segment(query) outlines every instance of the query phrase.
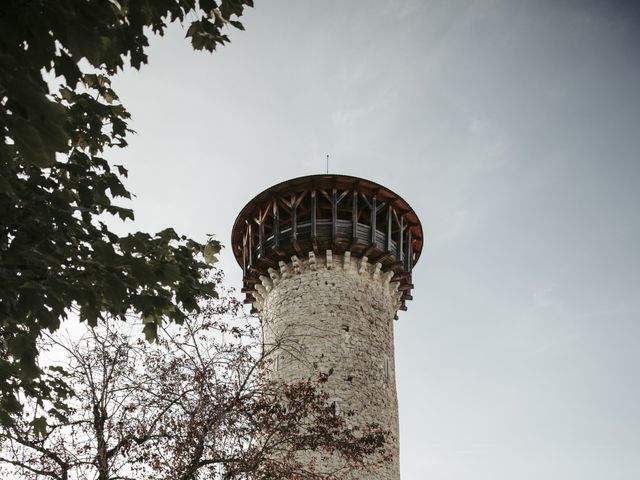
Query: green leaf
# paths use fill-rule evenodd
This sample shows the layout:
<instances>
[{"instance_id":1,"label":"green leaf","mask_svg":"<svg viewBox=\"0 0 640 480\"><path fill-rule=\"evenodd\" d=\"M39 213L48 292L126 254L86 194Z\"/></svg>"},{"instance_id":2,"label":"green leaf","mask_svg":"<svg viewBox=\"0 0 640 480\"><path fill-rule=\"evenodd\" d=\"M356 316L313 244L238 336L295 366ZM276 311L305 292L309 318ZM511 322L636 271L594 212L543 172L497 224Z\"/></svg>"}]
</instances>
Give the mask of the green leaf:
<instances>
[{"instance_id":1,"label":"green leaf","mask_svg":"<svg viewBox=\"0 0 640 480\"><path fill-rule=\"evenodd\" d=\"M33 165L40 167L46 167L52 165L55 161L55 157L47 154L44 143L39 131L25 119L21 118L13 118L8 120L10 127L11 137L14 141L18 149L27 163Z\"/></svg>"},{"instance_id":2,"label":"green leaf","mask_svg":"<svg viewBox=\"0 0 640 480\"><path fill-rule=\"evenodd\" d=\"M214 10L217 6L216 2L213 0L199 0L199 4L202 9L206 12L210 12Z\"/></svg>"},{"instance_id":3,"label":"green leaf","mask_svg":"<svg viewBox=\"0 0 640 480\"><path fill-rule=\"evenodd\" d=\"M208 264L212 265L218 262L217 256L219 253L222 247L219 241L212 238L210 238L205 246L203 254L205 260Z\"/></svg>"},{"instance_id":4,"label":"green leaf","mask_svg":"<svg viewBox=\"0 0 640 480\"><path fill-rule=\"evenodd\" d=\"M80 314L80 321L86 321L90 327L97 327L98 319L101 318L99 311L92 305L85 304L81 307Z\"/></svg>"},{"instance_id":5,"label":"green leaf","mask_svg":"<svg viewBox=\"0 0 640 480\"><path fill-rule=\"evenodd\" d=\"M162 273L165 281L172 283L178 281L181 277L180 273L180 269L178 265L174 263L169 263L162 266Z\"/></svg>"},{"instance_id":6,"label":"green leaf","mask_svg":"<svg viewBox=\"0 0 640 480\"><path fill-rule=\"evenodd\" d=\"M157 338L157 334L158 322L162 320L157 317L153 316L144 316L143 319L144 325L143 330L146 340L150 342L154 342Z\"/></svg>"},{"instance_id":7,"label":"green leaf","mask_svg":"<svg viewBox=\"0 0 640 480\"><path fill-rule=\"evenodd\" d=\"M56 387L38 367L38 338L43 330L55 331L73 308L80 308L80 319L95 327L106 317L124 318L125 312L132 311L153 315L143 328L148 339L154 339L161 320L183 321L185 309L197 311L200 300L210 291L202 275L208 268L200 259L201 252L213 264L221 246L214 240L208 247L168 230L159 236L139 233L121 238L99 217L105 213L132 220L133 211L113 204L114 197L131 197L117 177L127 175L126 169L97 157L102 152L127 145L130 115L111 86L111 77L126 66L140 67L147 59L150 32L162 33L169 22L195 20L187 34L196 49L212 50L229 40L220 30L228 27L227 20L240 17L243 7L252 4L251 0L225 0L117 2L63 0L59 1L14 1L0 8L0 37L5 48L0 48L0 126L4 129L0 149L0 212L5 230L0 229L1 276L0 301L2 312L0 347L0 424L7 425L22 412L20 401L49 402L62 411L62 390ZM45 432L41 419L33 425L38 432Z\"/></svg>"},{"instance_id":8,"label":"green leaf","mask_svg":"<svg viewBox=\"0 0 640 480\"><path fill-rule=\"evenodd\" d=\"M153 271L149 266L145 259L137 258L132 258L131 261L131 269L135 279L136 283L143 284L149 284L155 281L155 275Z\"/></svg>"},{"instance_id":9,"label":"green leaf","mask_svg":"<svg viewBox=\"0 0 640 480\"><path fill-rule=\"evenodd\" d=\"M41 417L37 417L32 420L31 425L33 426L34 432L37 436L43 436L46 434L47 430L47 423L45 418L40 416Z\"/></svg>"},{"instance_id":10,"label":"green leaf","mask_svg":"<svg viewBox=\"0 0 640 480\"><path fill-rule=\"evenodd\" d=\"M122 165L116 164L115 166L121 176L126 177L128 176L128 170Z\"/></svg>"}]
</instances>

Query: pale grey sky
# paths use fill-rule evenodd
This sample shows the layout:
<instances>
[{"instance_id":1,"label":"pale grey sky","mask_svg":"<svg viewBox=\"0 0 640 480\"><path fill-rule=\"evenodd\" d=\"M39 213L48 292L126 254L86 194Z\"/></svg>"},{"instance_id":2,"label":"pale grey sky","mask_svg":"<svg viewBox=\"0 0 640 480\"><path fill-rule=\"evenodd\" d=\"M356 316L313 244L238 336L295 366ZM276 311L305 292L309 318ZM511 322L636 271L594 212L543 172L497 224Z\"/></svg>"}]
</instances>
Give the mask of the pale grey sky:
<instances>
[{"instance_id":1,"label":"pale grey sky","mask_svg":"<svg viewBox=\"0 0 640 480\"><path fill-rule=\"evenodd\" d=\"M640 162L640 2L535 0L333 1L262 1L242 19L247 32L232 31L232 43L213 55L192 53L180 27L152 41L149 67L120 75L114 85L133 115L132 125L138 132L128 149L111 157L130 168L129 188L137 195L135 228L154 231L168 226L202 241L211 232L227 244L235 215L258 191L290 177L324 172L324 154L331 154L331 172L365 177L399 192L417 211L426 232L426 247L414 273L414 299L396 324L397 371L401 426L401 464L403 479L482 480L637 480L640 474ZM222 263L230 284L240 288L241 273L227 248Z\"/></svg>"}]
</instances>

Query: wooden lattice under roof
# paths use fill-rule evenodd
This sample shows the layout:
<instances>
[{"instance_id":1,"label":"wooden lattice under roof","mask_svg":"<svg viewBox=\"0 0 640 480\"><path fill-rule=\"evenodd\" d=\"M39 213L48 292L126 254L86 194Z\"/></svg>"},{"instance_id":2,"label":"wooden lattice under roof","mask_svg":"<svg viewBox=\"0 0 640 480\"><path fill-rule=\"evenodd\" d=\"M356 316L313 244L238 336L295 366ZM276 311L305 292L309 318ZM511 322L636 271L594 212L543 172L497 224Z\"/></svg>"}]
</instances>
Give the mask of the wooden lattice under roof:
<instances>
[{"instance_id":1,"label":"wooden lattice under roof","mask_svg":"<svg viewBox=\"0 0 640 480\"><path fill-rule=\"evenodd\" d=\"M285 181L267 189L253 198L242 210L236 219L232 232L232 246L235 257L244 272L243 290L247 295L247 303L254 302L251 293L260 276L267 274L267 269L276 267L280 261L290 262L292 256L304 257L311 251L323 255L327 249L339 255L349 250L354 258L367 257L368 261L381 264L384 272L394 270L392 281L399 281L402 293L400 309L406 310L405 302L411 299L411 275L413 267L419 258L424 242L421 224L413 209L398 195L377 183L357 177L341 175L312 175Z\"/></svg>"}]
</instances>

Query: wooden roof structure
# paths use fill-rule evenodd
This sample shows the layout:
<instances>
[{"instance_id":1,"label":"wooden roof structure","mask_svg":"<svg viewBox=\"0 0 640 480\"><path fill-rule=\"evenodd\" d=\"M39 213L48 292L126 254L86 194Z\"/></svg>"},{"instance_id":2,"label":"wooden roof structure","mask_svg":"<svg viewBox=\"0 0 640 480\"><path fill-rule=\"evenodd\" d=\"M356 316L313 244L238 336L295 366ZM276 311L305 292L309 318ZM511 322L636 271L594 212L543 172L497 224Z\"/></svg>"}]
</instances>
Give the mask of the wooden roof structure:
<instances>
[{"instance_id":1,"label":"wooden roof structure","mask_svg":"<svg viewBox=\"0 0 640 480\"><path fill-rule=\"evenodd\" d=\"M399 281L402 293L400 309L406 310L405 302L411 299L411 272L421 253L424 241L421 223L416 214L406 201L390 190L374 182L361 178L343 175L327 174L299 177L275 185L258 194L242 209L233 226L231 244L236 259L243 270L243 292L247 294L246 303L253 303L252 292L261 275L267 275L268 268L276 268L280 261L290 262L293 255L303 258L311 251L322 255L327 249L338 255L350 250L352 257L360 258L365 257L372 263L381 263L383 272L393 270L394 274L391 281Z\"/></svg>"}]
</instances>

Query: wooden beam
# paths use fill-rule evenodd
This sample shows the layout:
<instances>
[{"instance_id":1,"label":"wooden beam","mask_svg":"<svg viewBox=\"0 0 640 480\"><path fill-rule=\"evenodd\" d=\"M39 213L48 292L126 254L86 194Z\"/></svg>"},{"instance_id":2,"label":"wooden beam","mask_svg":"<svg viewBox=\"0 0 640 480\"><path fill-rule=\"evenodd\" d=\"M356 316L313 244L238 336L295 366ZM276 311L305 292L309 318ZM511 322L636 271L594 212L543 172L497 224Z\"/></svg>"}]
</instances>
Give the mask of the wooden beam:
<instances>
[{"instance_id":1,"label":"wooden beam","mask_svg":"<svg viewBox=\"0 0 640 480\"><path fill-rule=\"evenodd\" d=\"M318 189L319 192L323 194L325 198L329 201L331 201L330 196L324 189Z\"/></svg>"},{"instance_id":2,"label":"wooden beam","mask_svg":"<svg viewBox=\"0 0 640 480\"><path fill-rule=\"evenodd\" d=\"M274 202L273 209L273 231L274 241L273 245L274 249L278 249L280 242L279 233L280 235L279 216L279 210L277 202Z\"/></svg>"},{"instance_id":3,"label":"wooden beam","mask_svg":"<svg viewBox=\"0 0 640 480\"><path fill-rule=\"evenodd\" d=\"M266 256L258 260L257 264L260 268L264 268L265 265L269 267L275 268L278 267L278 263L274 260Z\"/></svg>"},{"instance_id":4,"label":"wooden beam","mask_svg":"<svg viewBox=\"0 0 640 480\"><path fill-rule=\"evenodd\" d=\"M333 188L331 194L331 225L332 245L335 244L337 237L337 192L335 188Z\"/></svg>"},{"instance_id":5,"label":"wooden beam","mask_svg":"<svg viewBox=\"0 0 640 480\"><path fill-rule=\"evenodd\" d=\"M400 229L400 218L398 215L398 210L394 207L393 211L393 215L397 225Z\"/></svg>"},{"instance_id":6,"label":"wooden beam","mask_svg":"<svg viewBox=\"0 0 640 480\"><path fill-rule=\"evenodd\" d=\"M385 248L388 253L391 250L392 236L392 214L393 208L389 202L387 205L387 218L386 235L386 243Z\"/></svg>"},{"instance_id":7,"label":"wooden beam","mask_svg":"<svg viewBox=\"0 0 640 480\"><path fill-rule=\"evenodd\" d=\"M291 229L292 227L292 242L296 242L298 238L297 225L297 204L293 204L292 211L291 209L292 224Z\"/></svg>"},{"instance_id":8,"label":"wooden beam","mask_svg":"<svg viewBox=\"0 0 640 480\"><path fill-rule=\"evenodd\" d=\"M377 240L376 236L377 228L376 230L377 209L376 204L378 199L374 196L372 199L370 207L371 212L370 219L371 230L370 235L370 245L375 246L377 245Z\"/></svg>"},{"instance_id":9,"label":"wooden beam","mask_svg":"<svg viewBox=\"0 0 640 480\"><path fill-rule=\"evenodd\" d=\"M252 265L253 261L252 259L253 255L252 250L253 252L253 245L252 247L253 242L252 235L252 227L251 223L247 222L248 236L248 263L247 268L248 268Z\"/></svg>"},{"instance_id":10,"label":"wooden beam","mask_svg":"<svg viewBox=\"0 0 640 480\"><path fill-rule=\"evenodd\" d=\"M264 256L265 255L264 246L264 221L261 221L258 225L259 249L260 253L260 257Z\"/></svg>"},{"instance_id":11,"label":"wooden beam","mask_svg":"<svg viewBox=\"0 0 640 480\"><path fill-rule=\"evenodd\" d=\"M310 214L311 218L311 238L315 241L317 234L317 196L315 190L311 192L311 210Z\"/></svg>"},{"instance_id":12,"label":"wooden beam","mask_svg":"<svg viewBox=\"0 0 640 480\"><path fill-rule=\"evenodd\" d=\"M352 242L357 242L357 235L358 213L358 193L355 189L353 192L352 207Z\"/></svg>"},{"instance_id":13,"label":"wooden beam","mask_svg":"<svg viewBox=\"0 0 640 480\"><path fill-rule=\"evenodd\" d=\"M246 237L246 228L244 232L242 242L243 240L242 253L242 260L243 276L247 275L246 274L247 268L247 258Z\"/></svg>"},{"instance_id":14,"label":"wooden beam","mask_svg":"<svg viewBox=\"0 0 640 480\"><path fill-rule=\"evenodd\" d=\"M384 268L386 269L386 268L391 266L395 260L395 258L391 253L387 251L381 257L376 260L381 263L382 263Z\"/></svg>"},{"instance_id":15,"label":"wooden beam","mask_svg":"<svg viewBox=\"0 0 640 480\"><path fill-rule=\"evenodd\" d=\"M294 197L292 196L290 200L289 200L284 197L280 197L280 200L283 205L289 208L291 208Z\"/></svg>"},{"instance_id":16,"label":"wooden beam","mask_svg":"<svg viewBox=\"0 0 640 480\"><path fill-rule=\"evenodd\" d=\"M360 192L360 195L366 204L370 208L371 208L371 204L364 193Z\"/></svg>"},{"instance_id":17,"label":"wooden beam","mask_svg":"<svg viewBox=\"0 0 640 480\"><path fill-rule=\"evenodd\" d=\"M255 223L264 223L265 220L270 210L272 201L270 201L265 208L264 212L263 214L261 209L258 214L258 218Z\"/></svg>"},{"instance_id":18,"label":"wooden beam","mask_svg":"<svg viewBox=\"0 0 640 480\"><path fill-rule=\"evenodd\" d=\"M296 206L300 205L301 202L308 192L308 190L305 190L296 196L294 200L292 200L292 204Z\"/></svg>"},{"instance_id":19,"label":"wooden beam","mask_svg":"<svg viewBox=\"0 0 640 480\"><path fill-rule=\"evenodd\" d=\"M410 279L411 275L410 274L403 271L403 273L395 274L393 277L391 281L403 281L409 279Z\"/></svg>"},{"instance_id":20,"label":"wooden beam","mask_svg":"<svg viewBox=\"0 0 640 480\"><path fill-rule=\"evenodd\" d=\"M256 279L257 279L262 272L262 270L261 269L254 266L251 266L249 269L250 276L255 276ZM258 280L253 279L255 280L248 279L250 280L250 283L256 283L257 281Z\"/></svg>"},{"instance_id":21,"label":"wooden beam","mask_svg":"<svg viewBox=\"0 0 640 480\"><path fill-rule=\"evenodd\" d=\"M406 259L406 268L407 272L411 273L413 265L413 259L412 236L412 232L411 228L408 228L407 236Z\"/></svg>"},{"instance_id":22,"label":"wooden beam","mask_svg":"<svg viewBox=\"0 0 640 480\"><path fill-rule=\"evenodd\" d=\"M399 236L397 246L397 260L402 263L404 259L403 252L404 241L403 236L405 227L404 224L404 218L400 216L399 227Z\"/></svg>"}]
</instances>

